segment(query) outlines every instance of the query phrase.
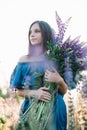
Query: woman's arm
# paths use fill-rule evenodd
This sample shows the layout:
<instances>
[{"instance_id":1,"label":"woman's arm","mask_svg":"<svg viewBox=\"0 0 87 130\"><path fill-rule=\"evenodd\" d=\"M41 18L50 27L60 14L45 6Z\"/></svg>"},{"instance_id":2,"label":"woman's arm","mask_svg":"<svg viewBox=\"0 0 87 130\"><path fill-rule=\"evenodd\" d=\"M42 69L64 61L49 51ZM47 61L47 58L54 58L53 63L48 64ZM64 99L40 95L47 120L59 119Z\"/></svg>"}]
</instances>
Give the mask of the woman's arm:
<instances>
[{"instance_id":1,"label":"woman's arm","mask_svg":"<svg viewBox=\"0 0 87 130\"><path fill-rule=\"evenodd\" d=\"M32 92L34 92L32 90L28 90L20 89L16 89L16 93L19 97L20 96L27 98L31 98L33 94Z\"/></svg>"},{"instance_id":2,"label":"woman's arm","mask_svg":"<svg viewBox=\"0 0 87 130\"><path fill-rule=\"evenodd\" d=\"M16 95L17 93L19 97L20 96L27 98L37 98L37 99L42 101L47 102L50 100L51 100L51 94L49 92L45 91L49 89L45 87L42 87L36 90L31 90L17 89L16 91Z\"/></svg>"},{"instance_id":3,"label":"woman's arm","mask_svg":"<svg viewBox=\"0 0 87 130\"><path fill-rule=\"evenodd\" d=\"M58 84L58 92L62 94L65 94L67 91L67 86L64 80L63 81L63 77L60 82L56 83Z\"/></svg>"}]
</instances>

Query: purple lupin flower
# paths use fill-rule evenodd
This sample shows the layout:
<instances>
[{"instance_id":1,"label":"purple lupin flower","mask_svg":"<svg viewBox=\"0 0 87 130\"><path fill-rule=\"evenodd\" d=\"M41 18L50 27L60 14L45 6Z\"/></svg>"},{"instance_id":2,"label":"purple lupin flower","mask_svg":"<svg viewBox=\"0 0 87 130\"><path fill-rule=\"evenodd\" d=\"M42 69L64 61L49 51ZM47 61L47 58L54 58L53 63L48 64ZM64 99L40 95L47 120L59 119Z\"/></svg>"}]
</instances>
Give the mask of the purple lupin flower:
<instances>
[{"instance_id":1,"label":"purple lupin flower","mask_svg":"<svg viewBox=\"0 0 87 130\"><path fill-rule=\"evenodd\" d=\"M58 34L56 34L55 41L55 43L61 45L63 43L64 35L68 26L69 22L71 18L71 16L64 24L61 19L58 15L56 11L56 20L58 28Z\"/></svg>"},{"instance_id":2,"label":"purple lupin flower","mask_svg":"<svg viewBox=\"0 0 87 130\"><path fill-rule=\"evenodd\" d=\"M73 71L71 65L69 56L65 58L65 63L64 74L64 78L68 86L68 89L72 89L75 88L75 83L73 81Z\"/></svg>"}]
</instances>

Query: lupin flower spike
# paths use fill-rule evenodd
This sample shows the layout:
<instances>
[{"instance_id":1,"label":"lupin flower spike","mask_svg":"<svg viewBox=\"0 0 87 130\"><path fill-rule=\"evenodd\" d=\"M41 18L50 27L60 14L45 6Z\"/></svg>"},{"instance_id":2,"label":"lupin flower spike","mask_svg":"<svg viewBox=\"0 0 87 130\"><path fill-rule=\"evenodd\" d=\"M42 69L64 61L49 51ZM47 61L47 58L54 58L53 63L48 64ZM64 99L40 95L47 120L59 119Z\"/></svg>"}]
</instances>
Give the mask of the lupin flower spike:
<instances>
[{"instance_id":1,"label":"lupin flower spike","mask_svg":"<svg viewBox=\"0 0 87 130\"><path fill-rule=\"evenodd\" d=\"M71 17L67 20L66 21L64 24L61 19L57 13L57 10L55 13L56 17L56 21L58 26L58 33L56 37L56 40L55 40L57 44L61 45L63 42L64 37L65 33L70 21Z\"/></svg>"}]
</instances>

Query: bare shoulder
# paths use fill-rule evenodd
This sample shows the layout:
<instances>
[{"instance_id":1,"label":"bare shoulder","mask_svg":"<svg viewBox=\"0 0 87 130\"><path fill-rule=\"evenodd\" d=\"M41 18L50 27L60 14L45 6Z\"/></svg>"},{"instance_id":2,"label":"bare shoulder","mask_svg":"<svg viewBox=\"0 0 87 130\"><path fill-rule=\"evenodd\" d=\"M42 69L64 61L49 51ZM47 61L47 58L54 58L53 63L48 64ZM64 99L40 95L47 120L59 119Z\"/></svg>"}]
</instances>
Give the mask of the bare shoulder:
<instances>
[{"instance_id":1,"label":"bare shoulder","mask_svg":"<svg viewBox=\"0 0 87 130\"><path fill-rule=\"evenodd\" d=\"M35 62L40 61L45 57L40 56L42 57L38 57L36 56L34 57L30 55L23 55L25 56L21 56L19 59L19 63L26 62L34 62L37 61Z\"/></svg>"},{"instance_id":2,"label":"bare shoulder","mask_svg":"<svg viewBox=\"0 0 87 130\"><path fill-rule=\"evenodd\" d=\"M28 55L24 55L19 58L19 62L24 62L28 61Z\"/></svg>"}]
</instances>

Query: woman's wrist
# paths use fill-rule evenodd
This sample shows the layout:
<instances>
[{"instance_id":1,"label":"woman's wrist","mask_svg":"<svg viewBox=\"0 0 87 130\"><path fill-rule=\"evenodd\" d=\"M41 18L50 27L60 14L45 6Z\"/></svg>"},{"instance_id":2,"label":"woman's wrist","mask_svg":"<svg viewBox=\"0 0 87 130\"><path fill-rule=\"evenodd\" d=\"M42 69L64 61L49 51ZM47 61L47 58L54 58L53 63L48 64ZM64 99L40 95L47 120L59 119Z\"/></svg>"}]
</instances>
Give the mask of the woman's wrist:
<instances>
[{"instance_id":1,"label":"woman's wrist","mask_svg":"<svg viewBox=\"0 0 87 130\"><path fill-rule=\"evenodd\" d=\"M31 98L36 98L37 97L36 92L36 90L29 90L29 92L28 97Z\"/></svg>"},{"instance_id":2,"label":"woman's wrist","mask_svg":"<svg viewBox=\"0 0 87 130\"><path fill-rule=\"evenodd\" d=\"M61 78L57 83L58 87L58 91L62 94L65 94L67 90L67 86L63 78L61 76Z\"/></svg>"},{"instance_id":3,"label":"woman's wrist","mask_svg":"<svg viewBox=\"0 0 87 130\"><path fill-rule=\"evenodd\" d=\"M61 85L64 81L62 77L59 79L59 76L56 81L57 84Z\"/></svg>"}]
</instances>

